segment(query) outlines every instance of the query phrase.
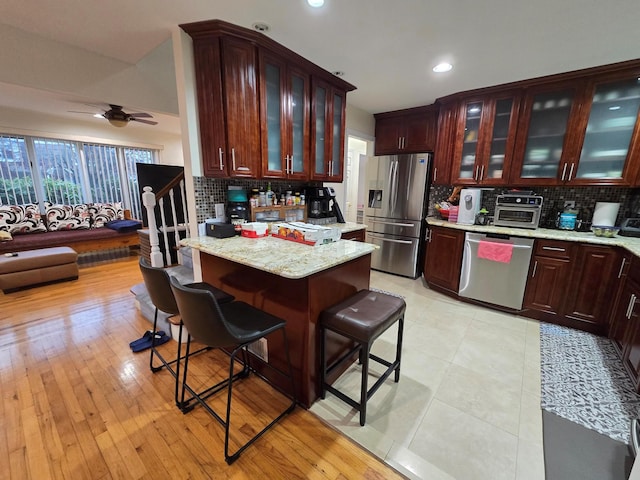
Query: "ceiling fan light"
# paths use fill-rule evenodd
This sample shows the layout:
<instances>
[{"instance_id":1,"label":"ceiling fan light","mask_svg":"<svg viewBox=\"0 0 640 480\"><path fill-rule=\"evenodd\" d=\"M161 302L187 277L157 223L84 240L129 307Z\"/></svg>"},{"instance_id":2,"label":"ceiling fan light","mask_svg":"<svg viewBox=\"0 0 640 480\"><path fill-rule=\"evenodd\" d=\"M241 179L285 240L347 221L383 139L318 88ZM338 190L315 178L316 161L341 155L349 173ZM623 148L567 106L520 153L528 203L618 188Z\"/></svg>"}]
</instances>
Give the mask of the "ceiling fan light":
<instances>
[{"instance_id":1,"label":"ceiling fan light","mask_svg":"<svg viewBox=\"0 0 640 480\"><path fill-rule=\"evenodd\" d=\"M307 2L311 7L318 8L323 6L324 4L324 0L307 0Z\"/></svg>"},{"instance_id":2,"label":"ceiling fan light","mask_svg":"<svg viewBox=\"0 0 640 480\"><path fill-rule=\"evenodd\" d=\"M112 126L117 127L119 128L124 127L128 124L128 121L126 120L113 118L109 118L108 121Z\"/></svg>"}]
</instances>

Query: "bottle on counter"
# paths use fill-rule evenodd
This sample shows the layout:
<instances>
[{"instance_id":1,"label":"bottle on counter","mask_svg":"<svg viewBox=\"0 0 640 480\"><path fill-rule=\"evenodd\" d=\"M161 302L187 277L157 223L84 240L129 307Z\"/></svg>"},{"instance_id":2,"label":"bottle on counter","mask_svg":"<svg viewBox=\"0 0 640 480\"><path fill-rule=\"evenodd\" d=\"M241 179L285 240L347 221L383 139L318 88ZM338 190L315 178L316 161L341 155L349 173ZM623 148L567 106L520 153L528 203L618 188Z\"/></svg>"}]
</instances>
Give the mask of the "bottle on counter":
<instances>
[{"instance_id":1,"label":"bottle on counter","mask_svg":"<svg viewBox=\"0 0 640 480\"><path fill-rule=\"evenodd\" d=\"M266 206L273 206L274 204L274 195L272 190L271 189L271 183L269 182L267 187L266 196Z\"/></svg>"}]
</instances>

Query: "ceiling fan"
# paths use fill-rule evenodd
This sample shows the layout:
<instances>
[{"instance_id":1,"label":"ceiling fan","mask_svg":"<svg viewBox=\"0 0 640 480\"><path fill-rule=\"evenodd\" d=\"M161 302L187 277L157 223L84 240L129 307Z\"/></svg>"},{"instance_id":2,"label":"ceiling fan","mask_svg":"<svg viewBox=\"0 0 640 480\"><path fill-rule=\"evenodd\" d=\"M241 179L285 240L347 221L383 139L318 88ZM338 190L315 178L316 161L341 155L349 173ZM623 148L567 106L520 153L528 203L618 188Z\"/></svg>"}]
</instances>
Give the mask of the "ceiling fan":
<instances>
[{"instance_id":1,"label":"ceiling fan","mask_svg":"<svg viewBox=\"0 0 640 480\"><path fill-rule=\"evenodd\" d=\"M116 127L125 127L130 121L134 121L151 125L156 125L158 122L150 120L146 120L146 118L154 118L148 113L141 112L135 113L127 113L123 111L123 107L119 105L109 104L108 103L109 109L104 111L102 114L94 114L90 112L71 112L74 113L86 113L94 115L96 117L100 117L104 118L112 125ZM95 106L94 104L89 106Z\"/></svg>"}]
</instances>

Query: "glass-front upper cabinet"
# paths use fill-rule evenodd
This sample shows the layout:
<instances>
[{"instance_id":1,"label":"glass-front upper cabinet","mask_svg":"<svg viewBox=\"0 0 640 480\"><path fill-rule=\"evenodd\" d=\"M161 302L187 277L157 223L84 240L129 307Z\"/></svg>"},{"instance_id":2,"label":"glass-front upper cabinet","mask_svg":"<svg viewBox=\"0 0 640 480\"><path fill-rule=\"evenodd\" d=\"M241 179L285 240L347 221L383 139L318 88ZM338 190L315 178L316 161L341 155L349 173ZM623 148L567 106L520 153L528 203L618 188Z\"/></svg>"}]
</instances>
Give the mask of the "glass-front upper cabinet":
<instances>
[{"instance_id":1,"label":"glass-front upper cabinet","mask_svg":"<svg viewBox=\"0 0 640 480\"><path fill-rule=\"evenodd\" d=\"M638 147L633 145L639 142L633 142L640 105L640 71L625 79L589 84L586 93L587 98L586 105L590 104L590 108L582 120L581 130L585 132L580 155L576 166L571 168L573 175L567 179L576 184L594 183L607 184L631 184L636 173L630 171L629 159Z\"/></svg>"},{"instance_id":2,"label":"glass-front upper cabinet","mask_svg":"<svg viewBox=\"0 0 640 480\"><path fill-rule=\"evenodd\" d=\"M273 178L308 179L308 138L309 84L308 75L289 65L277 56L262 52L261 57L262 80L261 91L263 123L267 132L262 138L262 177Z\"/></svg>"},{"instance_id":3,"label":"glass-front upper cabinet","mask_svg":"<svg viewBox=\"0 0 640 480\"><path fill-rule=\"evenodd\" d=\"M453 183L472 185L478 184L491 185L506 184L508 177L508 168L511 158L515 141L515 133L519 103L519 94L508 92L499 96L492 96L480 99L466 100L463 104L459 113L454 156Z\"/></svg>"},{"instance_id":4,"label":"glass-front upper cabinet","mask_svg":"<svg viewBox=\"0 0 640 480\"><path fill-rule=\"evenodd\" d=\"M532 89L524 96L523 109L518 128L519 135L515 147L515 157L518 161L514 165L513 183L531 185L550 185L567 181L571 172L571 163L572 151L568 148L569 143L567 135L578 109L574 100L576 96L576 87L569 86L565 88L546 87L542 90Z\"/></svg>"},{"instance_id":5,"label":"glass-front upper cabinet","mask_svg":"<svg viewBox=\"0 0 640 480\"><path fill-rule=\"evenodd\" d=\"M311 179L320 181L341 182L343 178L343 166L344 142L346 98L345 93L318 79L312 79L312 109L311 142L314 147L312 151L312 166Z\"/></svg>"}]
</instances>

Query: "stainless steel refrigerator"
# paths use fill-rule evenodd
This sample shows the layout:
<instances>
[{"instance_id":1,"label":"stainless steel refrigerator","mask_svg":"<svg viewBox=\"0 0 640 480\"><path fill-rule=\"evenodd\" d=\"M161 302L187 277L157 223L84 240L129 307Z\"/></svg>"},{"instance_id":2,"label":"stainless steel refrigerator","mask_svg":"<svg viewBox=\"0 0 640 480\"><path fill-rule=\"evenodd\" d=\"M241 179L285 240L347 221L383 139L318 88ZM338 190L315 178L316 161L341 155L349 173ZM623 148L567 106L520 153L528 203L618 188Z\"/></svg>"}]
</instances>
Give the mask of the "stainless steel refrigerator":
<instances>
[{"instance_id":1,"label":"stainless steel refrigerator","mask_svg":"<svg viewBox=\"0 0 640 480\"><path fill-rule=\"evenodd\" d=\"M431 170L431 154L421 153L373 157L368 159L366 168L365 215L365 222L367 226L366 241L381 247L372 253L372 268L378 270L412 278L416 278L421 272L419 261L423 253L426 222L425 222Z\"/></svg>"}]
</instances>

